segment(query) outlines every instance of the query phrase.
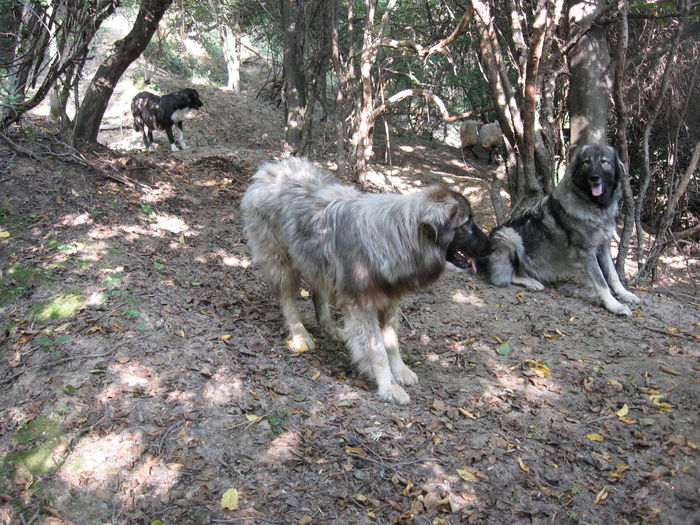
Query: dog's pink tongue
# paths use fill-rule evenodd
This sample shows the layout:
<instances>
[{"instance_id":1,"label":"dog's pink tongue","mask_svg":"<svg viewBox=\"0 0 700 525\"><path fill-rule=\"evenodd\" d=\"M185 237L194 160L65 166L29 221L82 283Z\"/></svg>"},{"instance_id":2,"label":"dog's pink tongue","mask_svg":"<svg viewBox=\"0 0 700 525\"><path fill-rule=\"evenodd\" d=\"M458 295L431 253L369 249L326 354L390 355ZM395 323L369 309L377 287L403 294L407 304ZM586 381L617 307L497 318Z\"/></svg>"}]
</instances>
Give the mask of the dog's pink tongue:
<instances>
[{"instance_id":1,"label":"dog's pink tongue","mask_svg":"<svg viewBox=\"0 0 700 525\"><path fill-rule=\"evenodd\" d=\"M601 195L603 191L603 186L599 184L599 185L592 186L591 189L593 196L597 196L596 197Z\"/></svg>"}]
</instances>

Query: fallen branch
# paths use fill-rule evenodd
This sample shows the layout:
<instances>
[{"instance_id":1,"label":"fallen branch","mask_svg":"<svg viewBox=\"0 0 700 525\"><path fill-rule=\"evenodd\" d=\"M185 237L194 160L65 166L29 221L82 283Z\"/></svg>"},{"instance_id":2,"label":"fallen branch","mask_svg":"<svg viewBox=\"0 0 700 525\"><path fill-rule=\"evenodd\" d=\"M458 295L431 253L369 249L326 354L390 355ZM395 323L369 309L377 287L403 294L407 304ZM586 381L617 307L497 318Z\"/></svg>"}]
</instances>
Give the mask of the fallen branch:
<instances>
[{"instance_id":1,"label":"fallen branch","mask_svg":"<svg viewBox=\"0 0 700 525\"><path fill-rule=\"evenodd\" d=\"M6 135L0 132L0 138L7 144L10 149L18 154L29 157L35 160L41 159L35 152L16 143Z\"/></svg>"}]
</instances>

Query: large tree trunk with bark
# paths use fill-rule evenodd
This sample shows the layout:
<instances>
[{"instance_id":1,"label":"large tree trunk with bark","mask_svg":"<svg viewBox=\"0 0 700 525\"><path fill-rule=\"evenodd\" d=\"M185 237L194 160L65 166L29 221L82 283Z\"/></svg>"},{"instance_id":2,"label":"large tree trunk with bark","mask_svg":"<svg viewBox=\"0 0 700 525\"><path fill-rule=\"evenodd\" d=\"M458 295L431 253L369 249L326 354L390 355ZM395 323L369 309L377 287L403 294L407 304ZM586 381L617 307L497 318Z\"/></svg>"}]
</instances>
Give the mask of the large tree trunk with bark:
<instances>
[{"instance_id":1,"label":"large tree trunk with bark","mask_svg":"<svg viewBox=\"0 0 700 525\"><path fill-rule=\"evenodd\" d=\"M606 130L608 107L608 99L611 87L611 80L607 70L610 60L604 27L596 26L595 21L606 7L606 0L571 0L569 4L568 17L569 15L570 39L576 40L576 44L569 50L568 59L571 76L568 105L571 125L571 146L577 146L590 143L607 143Z\"/></svg>"},{"instance_id":2,"label":"large tree trunk with bark","mask_svg":"<svg viewBox=\"0 0 700 525\"><path fill-rule=\"evenodd\" d=\"M299 48L299 39L300 29L298 25L302 18L300 14L300 3L304 0L282 0L281 8L283 31L284 53L283 63L284 69L284 91L286 106L286 127L285 132L286 148L293 156L301 152L303 127L306 117L306 80L300 65L303 54L303 50Z\"/></svg>"},{"instance_id":3,"label":"large tree trunk with bark","mask_svg":"<svg viewBox=\"0 0 700 525\"><path fill-rule=\"evenodd\" d=\"M225 23L222 30L222 47L227 69L227 88L232 90L236 94L240 94L240 79L241 35L240 16L236 13L229 22Z\"/></svg>"},{"instance_id":4,"label":"large tree trunk with bark","mask_svg":"<svg viewBox=\"0 0 700 525\"><path fill-rule=\"evenodd\" d=\"M129 34L122 40L115 43L115 52L106 59L98 69L88 88L75 120L75 126L73 132L73 141L80 140L91 142L96 142L100 124L112 94L118 81L132 62L138 58L147 46L156 30L161 19L173 0L143 0L140 7L136 20Z\"/></svg>"}]
</instances>

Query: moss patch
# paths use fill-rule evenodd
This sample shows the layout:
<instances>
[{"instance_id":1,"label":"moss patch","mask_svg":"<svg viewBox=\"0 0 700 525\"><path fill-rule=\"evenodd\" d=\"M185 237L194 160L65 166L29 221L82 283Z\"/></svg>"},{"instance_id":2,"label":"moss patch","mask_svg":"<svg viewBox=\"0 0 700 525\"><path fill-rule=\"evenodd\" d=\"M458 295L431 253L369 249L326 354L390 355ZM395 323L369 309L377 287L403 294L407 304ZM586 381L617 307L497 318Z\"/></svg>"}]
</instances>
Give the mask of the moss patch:
<instances>
[{"instance_id":1,"label":"moss patch","mask_svg":"<svg viewBox=\"0 0 700 525\"><path fill-rule=\"evenodd\" d=\"M80 294L60 294L52 297L44 304L37 309L36 314L37 320L43 322L65 318L75 314L84 306L86 300L84 295Z\"/></svg>"},{"instance_id":2,"label":"moss patch","mask_svg":"<svg viewBox=\"0 0 700 525\"><path fill-rule=\"evenodd\" d=\"M18 475L31 475L35 477L53 472L60 467L60 463L56 463L53 458L55 449L61 445L61 438L65 433L57 422L44 419L37 419L22 427L12 436L13 441L18 445L18 449L6 455L2 460L4 474L11 479Z\"/></svg>"},{"instance_id":3,"label":"moss patch","mask_svg":"<svg viewBox=\"0 0 700 525\"><path fill-rule=\"evenodd\" d=\"M4 271L0 283L0 306L16 300L20 297L22 293L29 289L33 286L46 280L49 272L43 269L23 266L16 264Z\"/></svg>"}]
</instances>

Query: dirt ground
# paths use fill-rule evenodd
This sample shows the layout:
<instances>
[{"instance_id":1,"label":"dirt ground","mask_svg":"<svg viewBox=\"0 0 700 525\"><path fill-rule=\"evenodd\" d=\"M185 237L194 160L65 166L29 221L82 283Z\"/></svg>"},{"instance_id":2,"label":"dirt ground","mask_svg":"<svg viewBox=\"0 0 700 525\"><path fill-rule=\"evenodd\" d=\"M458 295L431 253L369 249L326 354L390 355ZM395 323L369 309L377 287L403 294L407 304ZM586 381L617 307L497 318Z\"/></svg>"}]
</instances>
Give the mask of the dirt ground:
<instances>
[{"instance_id":1,"label":"dirt ground","mask_svg":"<svg viewBox=\"0 0 700 525\"><path fill-rule=\"evenodd\" d=\"M663 277L650 289L634 290L644 301L629 319L613 316L597 305L577 278L540 293L491 286L477 277L447 271L432 288L402 300L401 344L408 365L420 376L407 407L383 403L352 369L344 345L322 339L315 330L310 300L301 289L299 299L310 329L320 341L317 351L290 354L278 307L251 261L242 233L238 204L258 164L279 156L283 127L280 112L247 93L240 97L216 88L196 86L206 104L203 114L185 125L189 150L173 153L164 147L154 153L143 153L138 135L129 129L128 98L111 109L112 121L99 140L122 153L98 149L86 156L103 174L53 153L60 152L45 121L31 118L11 136L43 152L42 162L19 157L0 146L0 443L0 524L202 524L206 523L357 524L688 524L700 522L699 422L700 304L684 259L667 259ZM463 162L457 149L414 140L395 139L391 166L377 166L372 182L383 191L406 191L430 181L441 181L467 194L481 223L492 222L485 183L493 167ZM162 79L162 91L185 86Z\"/></svg>"}]
</instances>

